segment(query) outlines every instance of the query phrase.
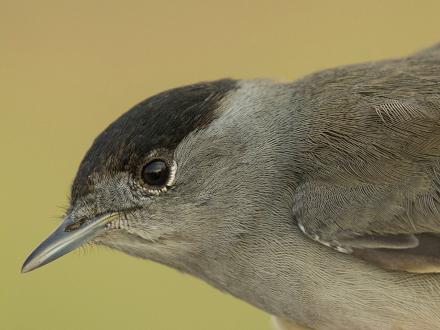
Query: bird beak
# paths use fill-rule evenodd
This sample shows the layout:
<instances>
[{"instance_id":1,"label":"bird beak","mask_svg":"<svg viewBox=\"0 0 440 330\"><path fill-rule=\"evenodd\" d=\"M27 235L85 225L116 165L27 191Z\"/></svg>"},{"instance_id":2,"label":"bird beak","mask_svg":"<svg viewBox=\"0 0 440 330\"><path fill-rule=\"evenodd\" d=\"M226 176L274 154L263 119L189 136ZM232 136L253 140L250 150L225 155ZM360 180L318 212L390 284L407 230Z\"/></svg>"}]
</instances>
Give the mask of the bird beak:
<instances>
[{"instance_id":1,"label":"bird beak","mask_svg":"<svg viewBox=\"0 0 440 330\"><path fill-rule=\"evenodd\" d=\"M114 213L109 214L90 219L83 219L79 221L73 222L70 216L67 216L60 226L44 241L28 256L22 267L22 274L40 267L68 253L87 242L91 240L106 230L106 224L115 219L120 214Z\"/></svg>"}]
</instances>

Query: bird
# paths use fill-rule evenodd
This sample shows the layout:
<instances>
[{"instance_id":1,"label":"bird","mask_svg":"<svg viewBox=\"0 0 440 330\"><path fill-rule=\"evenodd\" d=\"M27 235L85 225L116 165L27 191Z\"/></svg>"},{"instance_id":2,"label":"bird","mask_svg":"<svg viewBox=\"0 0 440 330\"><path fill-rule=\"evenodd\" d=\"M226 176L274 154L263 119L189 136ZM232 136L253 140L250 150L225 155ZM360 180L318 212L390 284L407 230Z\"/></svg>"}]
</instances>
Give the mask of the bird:
<instances>
[{"instance_id":1,"label":"bird","mask_svg":"<svg viewBox=\"0 0 440 330\"><path fill-rule=\"evenodd\" d=\"M265 79L220 79L175 88L147 98L123 114L97 136L81 162L72 185L68 208L59 227L29 255L21 271L28 272L50 262L84 244L103 245L142 259L152 260L196 277L271 314L279 329L346 330L440 330L440 151L440 43L407 56L331 68L288 82Z\"/></svg>"}]
</instances>

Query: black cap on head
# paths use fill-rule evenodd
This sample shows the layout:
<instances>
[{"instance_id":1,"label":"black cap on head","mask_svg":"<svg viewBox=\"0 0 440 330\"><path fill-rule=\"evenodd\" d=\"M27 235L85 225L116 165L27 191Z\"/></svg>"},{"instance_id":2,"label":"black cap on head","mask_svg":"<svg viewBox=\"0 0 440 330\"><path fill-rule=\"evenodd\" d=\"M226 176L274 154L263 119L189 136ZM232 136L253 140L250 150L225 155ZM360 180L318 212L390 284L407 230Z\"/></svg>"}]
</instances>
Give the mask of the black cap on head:
<instances>
[{"instance_id":1,"label":"black cap on head","mask_svg":"<svg viewBox=\"0 0 440 330\"><path fill-rule=\"evenodd\" d=\"M134 171L147 154L153 150L163 148L173 151L183 138L196 129L207 125L216 118L216 111L222 98L230 91L236 88L236 80L225 79L216 81L200 83L170 90L156 95L140 103L124 114L114 122L97 137L81 163L72 187L72 202L90 192L91 187L89 177L95 173L111 173L123 171Z\"/></svg>"}]
</instances>

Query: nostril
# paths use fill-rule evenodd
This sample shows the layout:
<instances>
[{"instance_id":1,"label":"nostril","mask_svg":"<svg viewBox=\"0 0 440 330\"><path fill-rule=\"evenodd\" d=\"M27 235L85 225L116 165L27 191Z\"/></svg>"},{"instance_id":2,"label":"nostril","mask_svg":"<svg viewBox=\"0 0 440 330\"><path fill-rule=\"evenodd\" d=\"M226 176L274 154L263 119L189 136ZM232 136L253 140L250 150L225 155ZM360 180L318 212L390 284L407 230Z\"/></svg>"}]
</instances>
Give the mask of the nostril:
<instances>
[{"instance_id":1,"label":"nostril","mask_svg":"<svg viewBox=\"0 0 440 330\"><path fill-rule=\"evenodd\" d=\"M83 218L73 223L66 226L64 230L65 232L69 232L77 230L86 222L86 218Z\"/></svg>"}]
</instances>

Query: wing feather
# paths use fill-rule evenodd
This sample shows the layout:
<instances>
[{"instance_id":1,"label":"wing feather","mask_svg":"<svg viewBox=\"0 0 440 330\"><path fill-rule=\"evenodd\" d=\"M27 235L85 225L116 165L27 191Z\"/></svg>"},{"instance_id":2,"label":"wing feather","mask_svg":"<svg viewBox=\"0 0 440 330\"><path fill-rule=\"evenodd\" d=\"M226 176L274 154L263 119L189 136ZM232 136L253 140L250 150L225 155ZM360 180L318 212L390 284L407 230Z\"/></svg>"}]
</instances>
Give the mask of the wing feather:
<instances>
[{"instance_id":1,"label":"wing feather","mask_svg":"<svg viewBox=\"0 0 440 330\"><path fill-rule=\"evenodd\" d=\"M368 67L369 72L354 68L334 74L338 82L349 79L353 82L352 88L340 91L339 101L329 100L327 96L313 101L317 110L313 114L314 127L308 138L308 151L305 158L309 168L296 188L293 204L293 214L301 229L311 238L344 252L352 253L363 259L386 268L413 271L440 271L440 58L429 57L426 61L409 59L405 62L379 64L376 69Z\"/></svg>"}]
</instances>

